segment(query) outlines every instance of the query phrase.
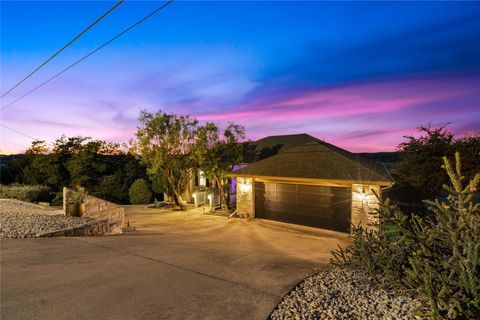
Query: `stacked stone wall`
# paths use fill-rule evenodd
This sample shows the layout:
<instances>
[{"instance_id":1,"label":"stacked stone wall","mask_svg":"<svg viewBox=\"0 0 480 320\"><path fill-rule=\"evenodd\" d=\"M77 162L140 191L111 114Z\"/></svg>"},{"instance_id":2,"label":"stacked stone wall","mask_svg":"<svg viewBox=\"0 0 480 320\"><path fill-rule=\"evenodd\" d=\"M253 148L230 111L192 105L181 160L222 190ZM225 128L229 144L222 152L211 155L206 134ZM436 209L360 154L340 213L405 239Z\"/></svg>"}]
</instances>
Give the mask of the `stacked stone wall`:
<instances>
[{"instance_id":1,"label":"stacked stone wall","mask_svg":"<svg viewBox=\"0 0 480 320\"><path fill-rule=\"evenodd\" d=\"M90 195L86 195L84 201L85 210L81 216L89 217L98 221L105 221L108 227L103 227L98 229L106 232L103 234L117 234L122 233L122 229L125 221L125 209L118 205L108 201ZM72 202L71 199L74 191L65 187L63 200L64 206L64 212L67 213L67 204ZM96 230L95 233L99 233Z\"/></svg>"}]
</instances>

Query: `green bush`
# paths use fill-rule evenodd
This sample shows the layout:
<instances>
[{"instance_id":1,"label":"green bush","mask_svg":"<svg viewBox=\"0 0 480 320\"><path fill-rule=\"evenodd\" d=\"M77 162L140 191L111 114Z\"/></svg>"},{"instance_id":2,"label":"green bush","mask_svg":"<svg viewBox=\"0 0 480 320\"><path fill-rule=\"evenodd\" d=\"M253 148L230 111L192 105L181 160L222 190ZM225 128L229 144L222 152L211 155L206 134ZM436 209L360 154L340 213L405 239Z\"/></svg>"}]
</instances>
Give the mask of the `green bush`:
<instances>
[{"instance_id":1,"label":"green bush","mask_svg":"<svg viewBox=\"0 0 480 320\"><path fill-rule=\"evenodd\" d=\"M36 202L43 201L48 202L51 200L50 191L49 187L45 186L37 185L23 185L13 184L11 185L0 185L0 198L7 198L20 200L30 202Z\"/></svg>"},{"instance_id":2,"label":"green bush","mask_svg":"<svg viewBox=\"0 0 480 320\"><path fill-rule=\"evenodd\" d=\"M143 204L148 203L150 202L152 197L152 193L147 183L144 179L137 179L131 186L129 189L129 193L130 203L133 204Z\"/></svg>"},{"instance_id":3,"label":"green bush","mask_svg":"<svg viewBox=\"0 0 480 320\"><path fill-rule=\"evenodd\" d=\"M474 204L472 198L480 182L480 172L466 185L461 172L460 158L457 152L455 169L445 157L444 168L450 178L451 186L443 186L449 194L445 201L427 201L429 214L422 215L412 214L406 215L395 205L388 201L384 202L378 211L379 219L376 232L359 227L353 227L353 241L350 247L333 252L333 263L351 265L365 270L376 277L387 287L413 288L424 303L424 309L419 310L419 314L433 318L464 319L480 319L480 204Z\"/></svg>"}]
</instances>

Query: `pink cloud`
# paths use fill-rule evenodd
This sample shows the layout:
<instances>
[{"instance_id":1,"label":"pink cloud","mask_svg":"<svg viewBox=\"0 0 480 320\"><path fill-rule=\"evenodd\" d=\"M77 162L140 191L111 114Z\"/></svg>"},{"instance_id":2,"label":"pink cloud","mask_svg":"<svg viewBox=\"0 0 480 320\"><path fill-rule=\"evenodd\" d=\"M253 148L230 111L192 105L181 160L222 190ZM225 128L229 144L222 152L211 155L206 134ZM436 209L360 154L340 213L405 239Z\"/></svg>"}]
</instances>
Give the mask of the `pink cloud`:
<instances>
[{"instance_id":1,"label":"pink cloud","mask_svg":"<svg viewBox=\"0 0 480 320\"><path fill-rule=\"evenodd\" d=\"M152 103L150 99L126 92L105 91L100 94L91 94L90 87L84 94L71 97L67 90L58 90L53 101L49 95L40 94L34 99L30 99L1 113L5 124L36 137L51 141L64 133L68 135L85 135L118 142L127 141L133 136L136 130L138 111L144 108L154 111L161 109L178 113L188 113L202 121L226 122L233 121L246 127L247 138L255 140L273 134L308 133L353 151L391 151L401 142L405 134L414 134L417 126L429 123L451 123L452 130L459 135L480 129L477 119L480 119L480 73L437 77L422 77L373 81L333 87L276 90L263 94L257 92L255 96L247 94L239 103L235 97L228 105L209 99L185 99L165 106L161 103ZM26 139L4 131L1 147L9 150L18 148L9 141L24 145ZM60 87L66 88L71 85L63 83ZM90 96L96 96L92 103Z\"/></svg>"}]
</instances>

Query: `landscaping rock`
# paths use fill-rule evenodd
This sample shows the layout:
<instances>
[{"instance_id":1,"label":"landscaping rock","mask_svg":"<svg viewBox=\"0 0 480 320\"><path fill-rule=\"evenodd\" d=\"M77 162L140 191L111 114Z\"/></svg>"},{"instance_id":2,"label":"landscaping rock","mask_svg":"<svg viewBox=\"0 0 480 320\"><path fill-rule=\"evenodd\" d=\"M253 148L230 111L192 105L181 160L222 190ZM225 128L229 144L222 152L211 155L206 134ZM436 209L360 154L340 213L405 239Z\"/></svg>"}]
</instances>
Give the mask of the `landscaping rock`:
<instances>
[{"instance_id":1,"label":"landscaping rock","mask_svg":"<svg viewBox=\"0 0 480 320\"><path fill-rule=\"evenodd\" d=\"M416 300L411 292L402 292L386 290L378 287L373 279L362 271L346 268L333 267L308 277L289 293L280 303L271 314L270 319L274 320L281 319L378 319L420 319L414 316L416 308L420 306L420 302Z\"/></svg>"},{"instance_id":2,"label":"landscaping rock","mask_svg":"<svg viewBox=\"0 0 480 320\"><path fill-rule=\"evenodd\" d=\"M64 229L79 227L92 222L93 219L85 217L77 217L65 216L62 210L21 201L8 199L0 199L0 238L4 239L21 238L31 238L39 235Z\"/></svg>"}]
</instances>

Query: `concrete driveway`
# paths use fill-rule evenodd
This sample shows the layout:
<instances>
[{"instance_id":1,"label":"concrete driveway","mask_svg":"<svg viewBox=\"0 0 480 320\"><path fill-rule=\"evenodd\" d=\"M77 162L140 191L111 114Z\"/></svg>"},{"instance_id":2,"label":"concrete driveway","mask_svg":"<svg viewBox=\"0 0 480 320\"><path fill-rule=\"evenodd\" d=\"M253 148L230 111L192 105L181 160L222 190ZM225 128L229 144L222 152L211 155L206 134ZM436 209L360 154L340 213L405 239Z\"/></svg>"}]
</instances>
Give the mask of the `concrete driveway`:
<instances>
[{"instance_id":1,"label":"concrete driveway","mask_svg":"<svg viewBox=\"0 0 480 320\"><path fill-rule=\"evenodd\" d=\"M306 275L328 263L331 250L348 242L346 234L267 221L231 219L201 214L202 209L188 212L172 212L135 206L127 206L127 217L136 228L135 232L119 236L23 239L1 240L1 319L265 319L284 294Z\"/></svg>"}]
</instances>

